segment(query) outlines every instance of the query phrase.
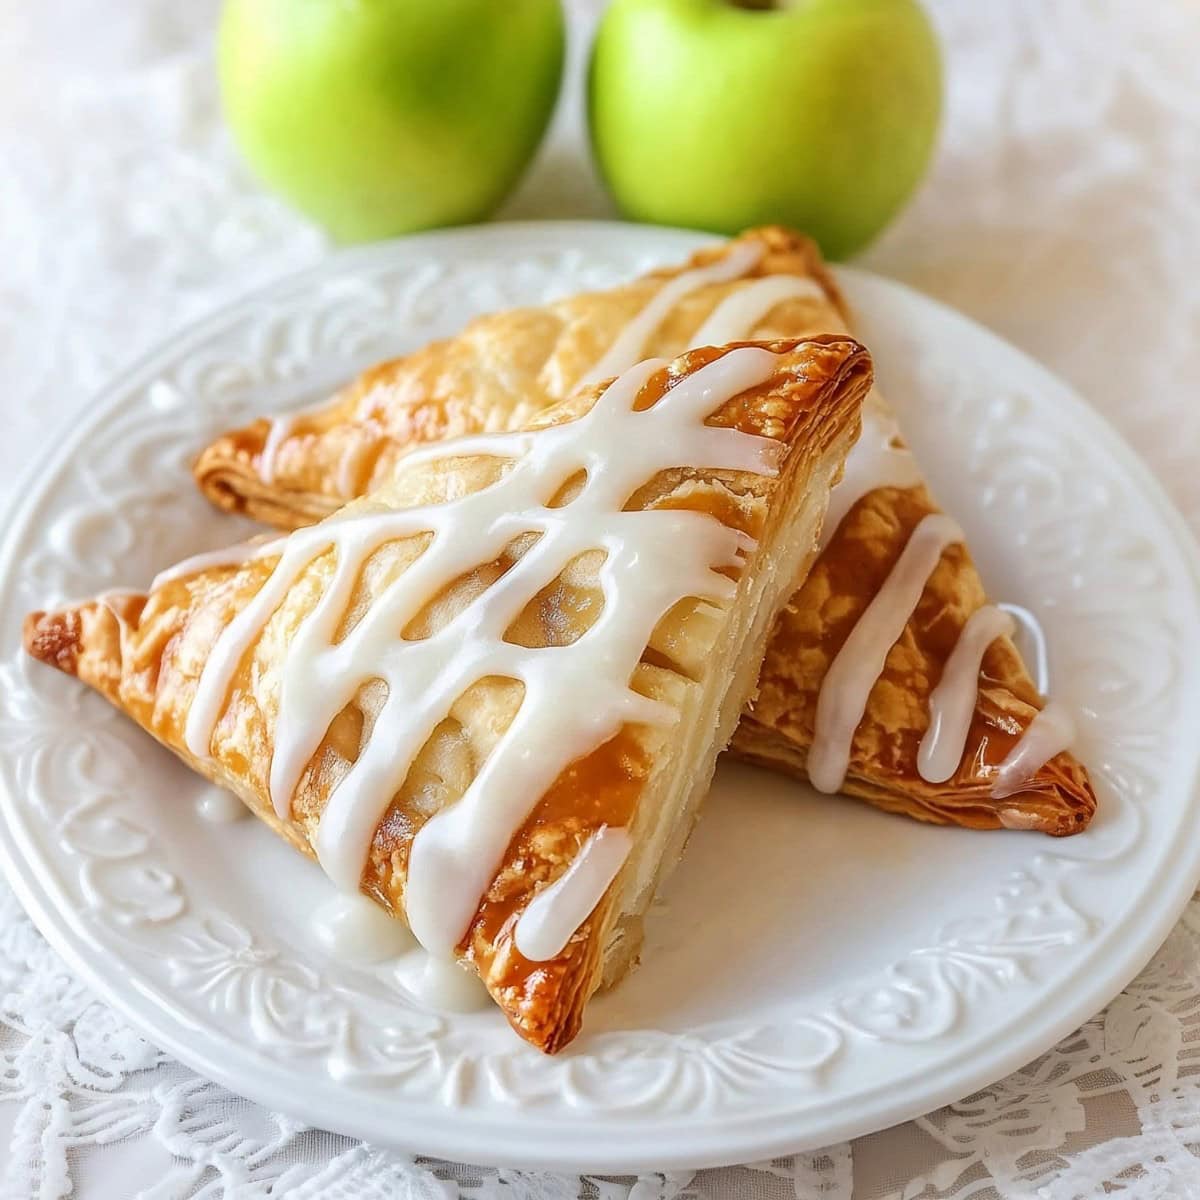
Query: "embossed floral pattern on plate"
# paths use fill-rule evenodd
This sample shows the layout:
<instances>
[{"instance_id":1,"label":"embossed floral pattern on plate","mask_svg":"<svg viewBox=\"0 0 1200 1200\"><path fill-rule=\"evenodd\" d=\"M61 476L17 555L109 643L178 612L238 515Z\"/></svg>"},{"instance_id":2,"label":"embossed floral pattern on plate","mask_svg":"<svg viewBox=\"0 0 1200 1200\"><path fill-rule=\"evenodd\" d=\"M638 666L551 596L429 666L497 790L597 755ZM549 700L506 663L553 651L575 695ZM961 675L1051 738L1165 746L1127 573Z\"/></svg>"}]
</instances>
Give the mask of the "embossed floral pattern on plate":
<instances>
[{"instance_id":1,"label":"embossed floral pattern on plate","mask_svg":"<svg viewBox=\"0 0 1200 1200\"><path fill-rule=\"evenodd\" d=\"M1103 790L1101 816L1087 836L1065 841L923 829L742 767L724 767L692 851L650 924L646 967L594 1007L587 1033L567 1055L542 1059L510 1035L493 1012L452 1018L423 1010L391 967L351 968L330 962L305 934L304 916L328 891L318 872L254 825L203 826L189 802L201 785L100 700L19 656L18 627L24 610L118 583L139 584L170 559L240 537L246 525L209 511L189 485L189 458L215 430L263 411L305 404L364 364L451 331L474 313L606 283L676 255L695 238L653 230L566 224L460 232L347 254L194 327L121 380L37 470L8 530L1 615L2 853L20 895L57 948L163 1047L235 1089L330 1128L464 1159L610 1168L737 1161L864 1132L958 1096L1028 1059L1113 995L1153 950L1190 894L1199 856L1190 818L1196 774L1200 622L1193 549L1149 480L1120 444L1063 387L1013 350L933 303L856 271L843 276L888 389L945 502L963 519L993 591L1038 611L1051 632L1056 690L1081 713L1085 750Z\"/></svg>"}]
</instances>

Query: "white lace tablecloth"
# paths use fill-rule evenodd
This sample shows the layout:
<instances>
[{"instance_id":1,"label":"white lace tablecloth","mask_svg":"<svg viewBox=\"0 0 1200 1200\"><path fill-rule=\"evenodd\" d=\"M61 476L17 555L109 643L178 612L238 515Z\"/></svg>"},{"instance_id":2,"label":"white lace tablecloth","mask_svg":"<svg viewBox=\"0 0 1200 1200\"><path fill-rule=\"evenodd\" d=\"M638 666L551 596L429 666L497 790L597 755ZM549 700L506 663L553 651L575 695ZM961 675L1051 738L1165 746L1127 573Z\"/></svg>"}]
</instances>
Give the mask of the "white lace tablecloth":
<instances>
[{"instance_id":1,"label":"white lace tablecloth","mask_svg":"<svg viewBox=\"0 0 1200 1200\"><path fill-rule=\"evenodd\" d=\"M224 1092L158 1052L72 977L0 884L0 1197L316 1197L344 1200L465 1196L654 1200L661 1197L859 1200L881 1198L1200 1197L1200 900L1194 902L1152 964L1109 1008L1034 1064L965 1101L888 1131L791 1159L720 1171L616 1180L500 1172L404 1157L298 1125ZM1111 0L928 0L945 41L948 111L939 158L915 204L863 260L965 310L1056 369L1104 411L1150 462L1195 529L1200 528L1200 10L1192 0L1136 4ZM256 188L232 155L217 112L210 55L217 0L44 0L7 7L0 25L0 370L4 432L0 440L0 500L43 440L140 349L235 294L328 252L320 233ZM580 61L598 2L573 0L574 69L551 141L503 216L611 216L587 164L579 122Z\"/></svg>"}]
</instances>

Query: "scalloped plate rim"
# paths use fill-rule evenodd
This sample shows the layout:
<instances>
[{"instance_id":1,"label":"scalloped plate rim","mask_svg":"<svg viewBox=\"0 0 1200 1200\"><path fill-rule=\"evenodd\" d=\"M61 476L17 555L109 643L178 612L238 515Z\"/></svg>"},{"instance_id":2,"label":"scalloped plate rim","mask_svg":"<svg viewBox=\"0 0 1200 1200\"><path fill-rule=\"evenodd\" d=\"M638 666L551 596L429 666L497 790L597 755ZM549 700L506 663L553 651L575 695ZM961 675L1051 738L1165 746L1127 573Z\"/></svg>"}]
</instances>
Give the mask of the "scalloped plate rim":
<instances>
[{"instance_id":1,"label":"scalloped plate rim","mask_svg":"<svg viewBox=\"0 0 1200 1200\"><path fill-rule=\"evenodd\" d=\"M544 1113L528 1119L536 1131L515 1136L512 1119L434 1111L430 1121L413 1105L410 1128L399 1139L392 1129L346 1120L336 1106L307 1104L306 1119L334 1131L449 1159L572 1171L619 1172L717 1166L812 1149L897 1123L957 1099L1030 1061L1092 1016L1142 969L1175 923L1200 879L1200 830L1175 842L1171 854L1173 884L1142 895L1153 907L1148 921L1145 904L1138 910L1138 937L1084 984L1061 978L1045 998L1071 990L1074 998L1029 1034L1008 1039L982 1063L974 1045L939 1060L940 1084L921 1086L928 1074L914 1070L887 1100L822 1123L811 1120L811 1109L798 1112L797 1128L764 1129L760 1110L731 1119L674 1117L643 1131L644 1120L593 1119L593 1136L612 1140L606 1147L546 1148L546 1136L577 1133L576 1124L558 1125ZM679 247L708 240L701 233L607 222L515 222L436 232L343 251L239 296L144 353L96 396L87 419L77 421L64 439L53 441L21 476L5 509L5 532L0 545L0 569L8 567L23 528L16 521L40 472L79 445L103 419L108 404L151 378L159 361L203 341L212 329L228 323L233 313L310 279L351 271L356 264L471 240L546 233L643 240L649 250L670 238ZM52 946L94 990L163 1048L194 1069L254 1101L285 1111L297 1111L282 1068L277 1083L226 1067L188 1042L189 1018L163 1010L154 998L122 987L122 980L89 961L86 939L60 918L52 891L39 880L30 860L18 802L4 783L0 864L24 907ZM902 284L853 267L837 267L851 293L878 287L901 303L932 306L1043 377L1054 404L1067 408L1091 440L1098 441L1120 464L1173 541L1196 592L1200 595L1200 553L1188 528L1149 470L1108 422L1047 369L968 318ZM1108 930L1109 941L1136 919L1131 910ZM674 1133L690 1148L652 1148ZM788 1111L770 1110L775 1126L787 1124ZM1200 800L1200 777L1189 786L1193 806ZM497 1139L481 1156L476 1142L480 1137Z\"/></svg>"}]
</instances>

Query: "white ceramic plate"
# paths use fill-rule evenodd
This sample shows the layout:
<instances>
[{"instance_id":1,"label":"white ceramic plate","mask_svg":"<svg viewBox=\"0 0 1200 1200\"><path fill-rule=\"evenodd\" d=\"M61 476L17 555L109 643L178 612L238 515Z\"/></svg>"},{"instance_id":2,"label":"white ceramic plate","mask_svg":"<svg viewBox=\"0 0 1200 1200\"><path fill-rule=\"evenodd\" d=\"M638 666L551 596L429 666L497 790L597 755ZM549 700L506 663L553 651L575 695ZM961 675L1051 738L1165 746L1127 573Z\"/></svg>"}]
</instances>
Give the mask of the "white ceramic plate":
<instances>
[{"instance_id":1,"label":"white ceramic plate","mask_svg":"<svg viewBox=\"0 0 1200 1200\"><path fill-rule=\"evenodd\" d=\"M393 965L354 969L331 962L314 943L306 919L331 890L318 870L252 822L215 826L197 815L204 785L93 695L18 653L23 611L119 583L143 584L163 563L241 537L244 524L212 512L191 487L188 459L216 430L265 411L306 404L369 362L454 330L474 313L613 282L692 248L695 235L618 225L549 224L468 229L345 254L232 307L175 339L111 387L30 475L1 551L0 848L9 877L40 928L72 966L164 1049L242 1094L323 1127L414 1150L470 1161L595 1171L693 1167L769 1157L874 1130L958 1098L1022 1065L1095 1012L1130 979L1164 938L1200 876L1200 833L1195 817L1200 729L1200 599L1195 548L1155 484L1099 417L1040 367L967 320L895 284L852 270L840 272L885 387L944 502L964 523L991 592L1040 613L1051 640L1054 693L1077 709L1102 806L1091 830L1075 839L928 828L737 765L723 765L701 826L652 923L642 969L590 1008L585 1033L564 1055L547 1059L517 1040L494 1010L454 1018L422 1010L401 988Z\"/></svg>"}]
</instances>

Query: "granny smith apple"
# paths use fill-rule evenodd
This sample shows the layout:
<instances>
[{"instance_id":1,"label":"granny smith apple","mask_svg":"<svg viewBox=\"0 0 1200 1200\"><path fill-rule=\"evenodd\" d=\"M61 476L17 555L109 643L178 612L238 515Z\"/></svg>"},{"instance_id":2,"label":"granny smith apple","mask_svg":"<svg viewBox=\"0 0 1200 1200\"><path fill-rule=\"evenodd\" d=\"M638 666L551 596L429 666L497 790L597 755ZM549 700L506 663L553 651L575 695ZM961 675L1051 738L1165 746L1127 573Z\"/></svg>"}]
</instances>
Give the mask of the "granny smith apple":
<instances>
[{"instance_id":1,"label":"granny smith apple","mask_svg":"<svg viewBox=\"0 0 1200 1200\"><path fill-rule=\"evenodd\" d=\"M487 216L515 184L537 147L553 110L562 72L565 33L559 0L227 0L219 27L218 56L223 103L235 140L261 178L342 240L369 240L422 228L473 221Z\"/></svg>"},{"instance_id":2,"label":"granny smith apple","mask_svg":"<svg viewBox=\"0 0 1200 1200\"><path fill-rule=\"evenodd\" d=\"M600 25L593 50L589 82L589 127L599 168L621 211L631 219L734 233L753 224L780 222L809 231L832 258L849 255L877 234L911 194L927 166L936 135L941 102L941 68L936 38L917 0L614 0Z\"/></svg>"}]
</instances>

